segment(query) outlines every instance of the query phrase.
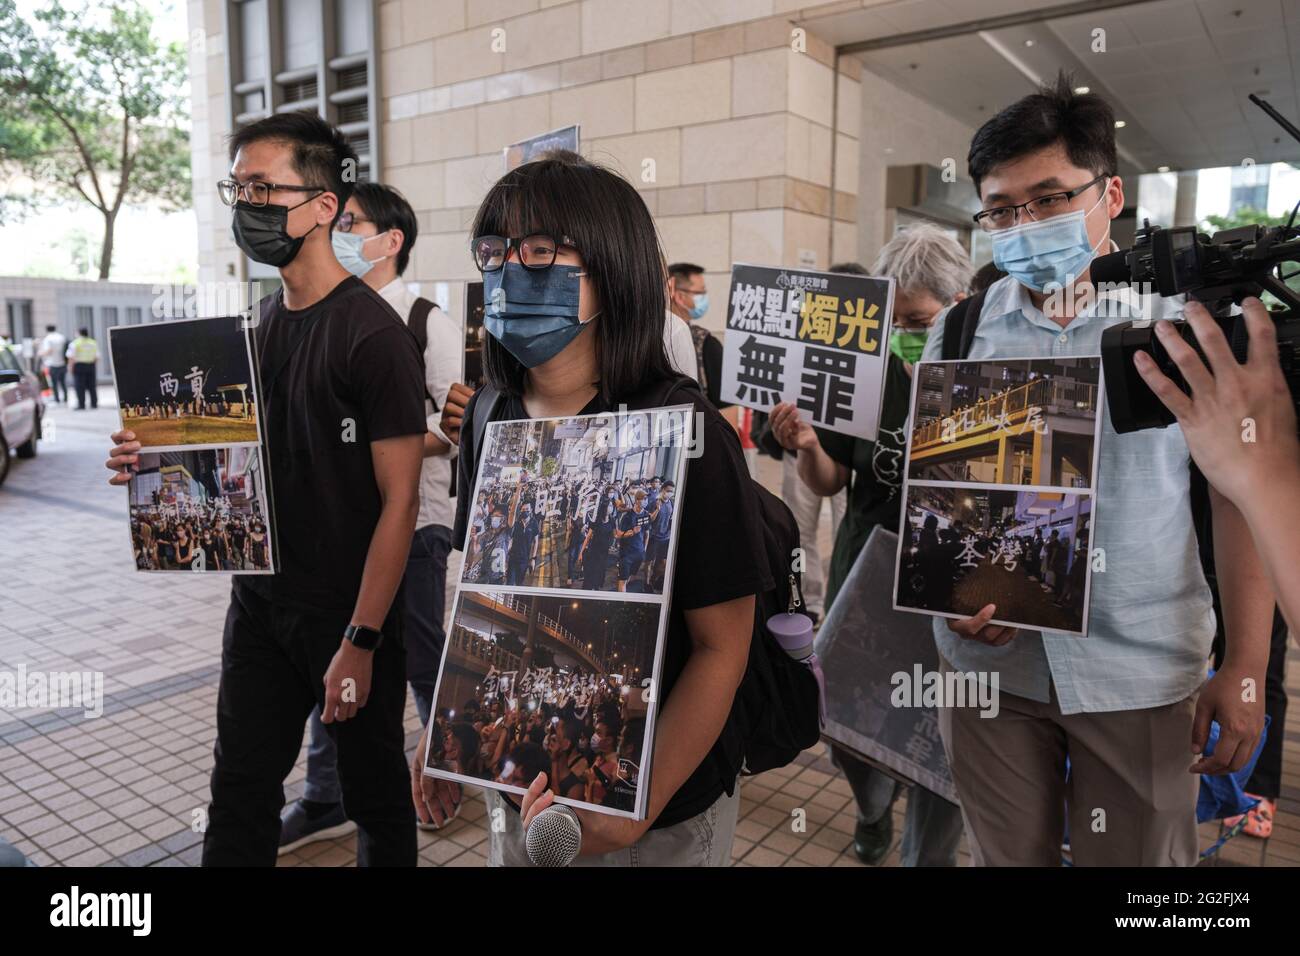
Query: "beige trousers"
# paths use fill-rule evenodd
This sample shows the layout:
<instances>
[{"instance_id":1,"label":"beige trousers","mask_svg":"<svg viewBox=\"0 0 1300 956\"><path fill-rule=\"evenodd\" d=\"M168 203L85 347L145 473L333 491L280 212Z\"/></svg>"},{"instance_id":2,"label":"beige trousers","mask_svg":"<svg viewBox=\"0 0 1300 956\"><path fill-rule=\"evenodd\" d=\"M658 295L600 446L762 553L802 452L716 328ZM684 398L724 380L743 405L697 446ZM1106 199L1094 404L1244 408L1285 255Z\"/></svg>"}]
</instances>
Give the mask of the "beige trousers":
<instances>
[{"instance_id":1,"label":"beige trousers","mask_svg":"<svg viewBox=\"0 0 1300 956\"><path fill-rule=\"evenodd\" d=\"M984 719L976 707L940 707L938 714L941 736L961 802L966 831L976 866L1059 866L1067 819L1073 863L1088 866L1193 866L1197 861L1198 845L1195 809L1200 777L1187 771L1194 759L1189 747L1197 694L1170 705L1140 710L1061 715L1054 689L1047 704L1000 692L998 716ZM1069 781L1065 778L1067 755L1070 763ZM941 659L941 671L953 669Z\"/></svg>"}]
</instances>

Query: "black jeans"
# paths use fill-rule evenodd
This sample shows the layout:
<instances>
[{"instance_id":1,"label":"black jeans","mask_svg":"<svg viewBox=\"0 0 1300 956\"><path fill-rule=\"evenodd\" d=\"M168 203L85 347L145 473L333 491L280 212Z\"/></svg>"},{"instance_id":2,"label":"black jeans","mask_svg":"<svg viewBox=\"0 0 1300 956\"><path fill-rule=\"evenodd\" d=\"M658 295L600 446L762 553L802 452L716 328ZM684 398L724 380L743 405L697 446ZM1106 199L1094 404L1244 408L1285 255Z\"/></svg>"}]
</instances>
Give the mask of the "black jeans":
<instances>
[{"instance_id":1,"label":"black jeans","mask_svg":"<svg viewBox=\"0 0 1300 956\"><path fill-rule=\"evenodd\" d=\"M217 739L211 783L212 797L202 865L275 865L281 828L279 814L284 802L283 781L293 767L301 746L303 724L313 708L324 703L323 676L338 648L350 614L338 612L309 612L274 605L264 597L236 581L225 625L217 714ZM405 664L400 611L395 609L384 624L385 641L374 654L369 700L352 719L327 725L338 751L338 767L345 811L358 825L358 865L415 866L417 857L415 821L404 749Z\"/></svg>"},{"instance_id":2,"label":"black jeans","mask_svg":"<svg viewBox=\"0 0 1300 956\"><path fill-rule=\"evenodd\" d=\"M407 674L416 699L417 709L422 723L428 724L445 638L443 622L445 612L447 563L451 546L451 529L433 523L415 531L403 579L403 604L405 619Z\"/></svg>"},{"instance_id":3,"label":"black jeans","mask_svg":"<svg viewBox=\"0 0 1300 956\"><path fill-rule=\"evenodd\" d=\"M75 389L77 396L79 409L85 409L87 404L87 395L89 395L91 408L97 408L96 363L76 363L73 368L73 376Z\"/></svg>"}]
</instances>

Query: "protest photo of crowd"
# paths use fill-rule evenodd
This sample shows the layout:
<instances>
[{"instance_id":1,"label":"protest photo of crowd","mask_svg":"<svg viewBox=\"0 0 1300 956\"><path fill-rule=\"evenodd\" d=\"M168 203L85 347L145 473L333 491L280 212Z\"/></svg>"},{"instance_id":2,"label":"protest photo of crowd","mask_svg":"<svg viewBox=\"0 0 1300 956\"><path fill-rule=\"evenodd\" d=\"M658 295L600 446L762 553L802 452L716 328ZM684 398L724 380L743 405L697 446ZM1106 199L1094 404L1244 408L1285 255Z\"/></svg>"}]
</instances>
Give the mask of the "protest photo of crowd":
<instances>
[{"instance_id":1,"label":"protest photo of crowd","mask_svg":"<svg viewBox=\"0 0 1300 956\"><path fill-rule=\"evenodd\" d=\"M1057 487L1086 489L1092 486L1098 427L1100 364L1099 357L962 362L927 362L917 365L908 478L915 480Z\"/></svg>"},{"instance_id":2,"label":"protest photo of crowd","mask_svg":"<svg viewBox=\"0 0 1300 956\"><path fill-rule=\"evenodd\" d=\"M468 584L662 594L670 554L678 485L685 459L682 443L649 414L502 423L489 430L470 514L462 582Z\"/></svg>"},{"instance_id":3,"label":"protest photo of crowd","mask_svg":"<svg viewBox=\"0 0 1300 956\"><path fill-rule=\"evenodd\" d=\"M131 539L137 568L150 571L269 572L273 569L271 531L266 517L269 512L256 447L239 447L140 455L140 469L129 485Z\"/></svg>"},{"instance_id":4,"label":"protest photo of crowd","mask_svg":"<svg viewBox=\"0 0 1300 956\"><path fill-rule=\"evenodd\" d=\"M487 781L522 791L543 771L557 796L567 801L630 814L636 811L637 791L645 744L660 613L658 603L488 592L462 592L449 631L425 761L426 769Z\"/></svg>"},{"instance_id":5,"label":"protest photo of crowd","mask_svg":"<svg viewBox=\"0 0 1300 956\"><path fill-rule=\"evenodd\" d=\"M1086 631L1086 601L1090 564L1089 535L1091 496L1068 493L942 487L909 485L900 549L896 593L897 607L961 618L972 616L989 603L997 604L996 622L1029 628L1078 633Z\"/></svg>"},{"instance_id":6,"label":"protest photo of crowd","mask_svg":"<svg viewBox=\"0 0 1300 956\"><path fill-rule=\"evenodd\" d=\"M233 444L258 441L257 397L251 356L241 318L233 317L114 327L110 335L122 425L133 432L144 449L164 449L198 445ZM206 323L198 335L194 323Z\"/></svg>"}]
</instances>

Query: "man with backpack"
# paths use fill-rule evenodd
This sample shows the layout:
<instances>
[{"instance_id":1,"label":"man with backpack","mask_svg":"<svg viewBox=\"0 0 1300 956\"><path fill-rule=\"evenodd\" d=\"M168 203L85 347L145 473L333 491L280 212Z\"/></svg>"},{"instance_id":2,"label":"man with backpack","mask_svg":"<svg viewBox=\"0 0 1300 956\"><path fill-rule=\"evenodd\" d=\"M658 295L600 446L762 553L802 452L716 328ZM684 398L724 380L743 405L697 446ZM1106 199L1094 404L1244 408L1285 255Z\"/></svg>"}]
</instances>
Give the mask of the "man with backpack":
<instances>
[{"instance_id":1,"label":"man with backpack","mask_svg":"<svg viewBox=\"0 0 1300 956\"><path fill-rule=\"evenodd\" d=\"M408 266L418 230L414 209L396 189L376 183L359 183L348 201L331 238L339 263L377 292L414 334L424 360L427 430L421 469L419 512L402 582L402 599L405 616L407 673L422 724L428 722L444 640L445 585L452 525L451 463L455 448L439 428L438 416L450 385L460 374L463 343L458 325L431 301L413 295L401 277ZM282 814L281 855L305 844L344 835L355 828L343 811L333 743L320 722L319 709L312 714L304 798L287 805Z\"/></svg>"},{"instance_id":2,"label":"man with backpack","mask_svg":"<svg viewBox=\"0 0 1300 956\"><path fill-rule=\"evenodd\" d=\"M1074 862L1083 865L1195 865L1198 775L1236 771L1249 760L1264 725L1264 703L1242 689L1264 684L1274 599L1247 526L1236 506L1211 488L1209 498L1227 644L1222 666L1208 682L1204 678L1216 621L1198 550L1188 446L1178 426L1117 434L1104 414L1090 545L1104 555L1105 571L1093 573L1088 634L1083 639L988 624L998 611L991 603L970 619L933 621L942 668L1000 677L1000 709L991 719L970 708L940 707L940 729L978 864L1057 866L1067 823ZM1125 320L1172 318L1183 307L1179 299L1095 292L1088 277L1092 257L1115 249L1109 225L1124 207L1111 107L1097 94L1077 93L1066 75L1005 109L976 131L967 163L983 208L976 216L1006 277L939 315L922 360L1097 356L1103 329ZM1213 719L1222 733L1211 757L1204 754ZM1060 573L1051 553L1040 570Z\"/></svg>"}]
</instances>

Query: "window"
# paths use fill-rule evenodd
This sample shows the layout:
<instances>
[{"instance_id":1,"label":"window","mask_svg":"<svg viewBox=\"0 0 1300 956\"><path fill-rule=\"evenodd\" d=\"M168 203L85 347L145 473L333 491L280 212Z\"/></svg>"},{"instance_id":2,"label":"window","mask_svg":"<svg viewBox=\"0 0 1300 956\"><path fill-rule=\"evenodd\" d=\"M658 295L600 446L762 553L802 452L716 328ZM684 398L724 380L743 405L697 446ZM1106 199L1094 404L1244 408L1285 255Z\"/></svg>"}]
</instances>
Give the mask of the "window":
<instances>
[{"instance_id":1,"label":"window","mask_svg":"<svg viewBox=\"0 0 1300 956\"><path fill-rule=\"evenodd\" d=\"M126 324L131 325L137 325L142 323L142 311L141 307L133 307L127 306L125 312Z\"/></svg>"},{"instance_id":2,"label":"window","mask_svg":"<svg viewBox=\"0 0 1300 956\"><path fill-rule=\"evenodd\" d=\"M224 0L229 79L232 130L275 112L295 110L316 113L339 128L358 154L357 179L366 182L379 164L377 123L375 42L378 0ZM247 275L261 279L273 277L274 270L249 262Z\"/></svg>"},{"instance_id":3,"label":"window","mask_svg":"<svg viewBox=\"0 0 1300 956\"><path fill-rule=\"evenodd\" d=\"M8 300L6 304L7 324L11 341L18 342L34 337L34 329L32 309L32 300Z\"/></svg>"}]
</instances>

